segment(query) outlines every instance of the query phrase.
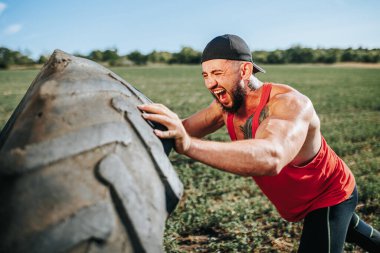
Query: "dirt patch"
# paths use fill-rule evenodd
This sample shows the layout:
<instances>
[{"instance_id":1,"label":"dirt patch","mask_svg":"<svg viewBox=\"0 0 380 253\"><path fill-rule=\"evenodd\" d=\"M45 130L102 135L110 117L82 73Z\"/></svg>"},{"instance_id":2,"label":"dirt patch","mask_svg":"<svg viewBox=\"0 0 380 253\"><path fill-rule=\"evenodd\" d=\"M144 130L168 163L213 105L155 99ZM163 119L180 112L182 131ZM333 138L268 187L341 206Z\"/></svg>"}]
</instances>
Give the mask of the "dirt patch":
<instances>
[{"instance_id":1,"label":"dirt patch","mask_svg":"<svg viewBox=\"0 0 380 253\"><path fill-rule=\"evenodd\" d=\"M380 63L365 63L353 62L350 62L346 63L336 63L330 66L336 67L340 67L355 68L367 68L376 69L380 69Z\"/></svg>"}]
</instances>

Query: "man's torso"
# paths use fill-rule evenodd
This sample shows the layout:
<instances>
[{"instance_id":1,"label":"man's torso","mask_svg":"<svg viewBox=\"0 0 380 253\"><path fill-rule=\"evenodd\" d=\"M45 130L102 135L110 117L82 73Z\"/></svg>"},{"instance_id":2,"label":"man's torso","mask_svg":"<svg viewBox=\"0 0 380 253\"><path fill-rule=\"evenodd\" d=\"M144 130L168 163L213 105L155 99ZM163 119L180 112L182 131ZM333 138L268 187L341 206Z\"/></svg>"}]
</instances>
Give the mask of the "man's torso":
<instances>
[{"instance_id":1,"label":"man's torso","mask_svg":"<svg viewBox=\"0 0 380 253\"><path fill-rule=\"evenodd\" d=\"M294 159L282 169L278 175L274 176L254 176L253 178L264 193L271 201L275 205L282 217L290 221L298 221L305 217L306 214L315 209L337 204L346 199L351 193L355 184L354 178L348 167L334 152L327 144L319 131L320 125L318 118L314 110L313 115L309 125L305 140L300 150ZM275 108L277 102L278 96L285 94L289 96L299 96L296 92L290 88L284 87L277 85L267 84L260 93L260 103L252 106L255 110L240 111L240 118L230 114L223 116L232 140L238 140L250 138L256 138L259 134L255 134L260 122L264 122L266 117L280 117L278 109ZM248 115L251 114L255 115L257 113L261 114L254 117ZM279 112L286 113L286 109ZM287 109L291 110L290 104ZM252 131L251 135L246 132Z\"/></svg>"},{"instance_id":2,"label":"man's torso","mask_svg":"<svg viewBox=\"0 0 380 253\"><path fill-rule=\"evenodd\" d=\"M291 106L279 110L278 107L282 107L278 103L280 96L287 96L291 98L295 96L304 96L294 89L286 85L278 84L271 84L272 88L270 94L269 99L263 109L258 112L256 111L259 104L263 89L263 86L256 90L247 94L246 102L243 109L234 115L233 124L237 140L250 139L252 137L252 122L255 114L259 112L259 124L267 118L271 116L277 116L278 114L287 113L287 110L291 110ZM291 163L295 165L302 165L310 161L318 153L321 144L320 123L319 119L314 109L313 110L313 115L308 130L305 141L298 153ZM226 126L228 114L223 111L223 119Z\"/></svg>"}]
</instances>

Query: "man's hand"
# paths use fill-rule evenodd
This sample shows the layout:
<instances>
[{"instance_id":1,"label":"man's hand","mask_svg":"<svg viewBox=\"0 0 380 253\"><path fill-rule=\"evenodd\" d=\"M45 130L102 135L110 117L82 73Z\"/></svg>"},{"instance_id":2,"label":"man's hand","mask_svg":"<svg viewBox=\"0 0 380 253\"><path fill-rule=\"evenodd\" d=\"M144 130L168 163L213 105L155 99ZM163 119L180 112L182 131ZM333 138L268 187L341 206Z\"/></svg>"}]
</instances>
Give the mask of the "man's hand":
<instances>
[{"instance_id":1,"label":"man's hand","mask_svg":"<svg viewBox=\"0 0 380 253\"><path fill-rule=\"evenodd\" d=\"M162 104L146 104L144 105L139 105L138 108L143 111L143 115L144 119L152 121L159 123L163 125L169 130L163 131L156 129L155 128L154 133L160 138L165 138L163 139L173 138L175 141L175 151L181 154L185 154L189 150L191 143L191 138L186 131L183 125L181 120L178 115L173 112Z\"/></svg>"}]
</instances>

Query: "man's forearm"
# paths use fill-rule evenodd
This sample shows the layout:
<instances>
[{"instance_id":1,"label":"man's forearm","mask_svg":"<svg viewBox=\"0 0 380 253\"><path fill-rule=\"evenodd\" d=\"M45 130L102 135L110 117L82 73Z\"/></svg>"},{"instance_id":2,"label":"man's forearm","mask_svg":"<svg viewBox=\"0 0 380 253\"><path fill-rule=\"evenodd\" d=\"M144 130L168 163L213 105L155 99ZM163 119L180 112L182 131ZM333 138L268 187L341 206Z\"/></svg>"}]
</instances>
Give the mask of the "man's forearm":
<instances>
[{"instance_id":1,"label":"man's forearm","mask_svg":"<svg viewBox=\"0 0 380 253\"><path fill-rule=\"evenodd\" d=\"M233 142L218 142L201 140L201 139L192 138L190 148L186 151L185 155L206 164L224 171L244 176L275 175L278 168L278 158L275 151L266 140L245 140Z\"/></svg>"}]
</instances>

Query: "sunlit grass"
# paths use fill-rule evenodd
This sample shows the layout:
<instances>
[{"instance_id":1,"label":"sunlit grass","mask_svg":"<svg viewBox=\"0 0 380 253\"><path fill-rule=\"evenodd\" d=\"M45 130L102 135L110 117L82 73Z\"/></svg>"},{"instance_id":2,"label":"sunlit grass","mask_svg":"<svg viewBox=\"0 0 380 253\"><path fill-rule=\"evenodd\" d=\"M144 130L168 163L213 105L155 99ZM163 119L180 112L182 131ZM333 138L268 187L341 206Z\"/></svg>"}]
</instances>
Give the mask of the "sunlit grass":
<instances>
[{"instance_id":1,"label":"sunlit grass","mask_svg":"<svg viewBox=\"0 0 380 253\"><path fill-rule=\"evenodd\" d=\"M201 252L241 252L296 251L302 226L300 223L289 223L281 219L274 208L260 192L251 179L223 173L179 155L172 153L170 157L185 187L185 194L179 206L169 219L166 226L165 247L168 252L194 251ZM376 227L380 228L380 100L380 69L352 68L343 68L328 66L298 65L264 66L268 73L258 75L261 80L289 84L310 97L320 117L322 125L322 132L328 142L350 167L356 176L360 196L358 210L362 217ZM200 66L155 66L151 67L116 68L111 69L132 84L154 101L165 104L183 118L190 115L211 102L211 96L205 88L201 76ZM0 126L4 125L38 71L33 70L0 71ZM223 129L206 138L221 141L229 141L227 132ZM357 250L351 246L346 246L348 251Z\"/></svg>"}]
</instances>

